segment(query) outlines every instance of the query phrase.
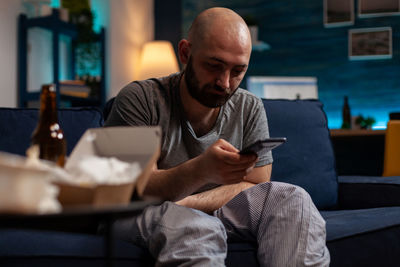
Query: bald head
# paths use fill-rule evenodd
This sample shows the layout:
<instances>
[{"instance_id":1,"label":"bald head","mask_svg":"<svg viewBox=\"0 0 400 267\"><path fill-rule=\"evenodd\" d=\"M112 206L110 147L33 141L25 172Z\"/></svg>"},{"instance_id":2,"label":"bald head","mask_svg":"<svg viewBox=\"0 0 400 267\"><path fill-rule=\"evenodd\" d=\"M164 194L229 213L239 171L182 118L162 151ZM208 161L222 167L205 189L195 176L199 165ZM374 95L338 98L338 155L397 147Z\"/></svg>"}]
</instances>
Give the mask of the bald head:
<instances>
[{"instance_id":1,"label":"bald head","mask_svg":"<svg viewBox=\"0 0 400 267\"><path fill-rule=\"evenodd\" d=\"M224 42L233 42L245 47L251 47L251 40L248 28L244 20L236 13L230 9L217 7L208 9L200 13L193 22L189 30L188 37L188 41L192 43L194 50L197 47L203 47L204 43L211 40L217 40L223 39Z\"/></svg>"},{"instance_id":2,"label":"bald head","mask_svg":"<svg viewBox=\"0 0 400 267\"><path fill-rule=\"evenodd\" d=\"M221 107L235 93L247 70L251 52L251 40L249 31L247 26L243 19L232 10L224 8L212 8L204 11L196 17L189 31L188 38L180 40L178 48L179 57L185 68L180 86L182 98L189 102L201 104L201 106L213 109ZM194 111L188 105L184 110Z\"/></svg>"}]
</instances>

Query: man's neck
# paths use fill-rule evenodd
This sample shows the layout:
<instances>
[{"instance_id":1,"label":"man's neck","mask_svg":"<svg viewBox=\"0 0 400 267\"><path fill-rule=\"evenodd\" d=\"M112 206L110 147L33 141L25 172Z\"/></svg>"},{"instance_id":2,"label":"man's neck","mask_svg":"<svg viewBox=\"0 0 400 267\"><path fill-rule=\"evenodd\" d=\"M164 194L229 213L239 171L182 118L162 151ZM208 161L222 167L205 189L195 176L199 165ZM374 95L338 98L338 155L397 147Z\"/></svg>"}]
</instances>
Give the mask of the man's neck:
<instances>
[{"instance_id":1,"label":"man's neck","mask_svg":"<svg viewBox=\"0 0 400 267\"><path fill-rule=\"evenodd\" d=\"M209 132L213 127L218 117L219 112L221 107L213 108L207 107L203 105L191 96L186 85L184 74L183 75L180 82L180 94L182 106L186 116L197 136L202 136Z\"/></svg>"}]
</instances>

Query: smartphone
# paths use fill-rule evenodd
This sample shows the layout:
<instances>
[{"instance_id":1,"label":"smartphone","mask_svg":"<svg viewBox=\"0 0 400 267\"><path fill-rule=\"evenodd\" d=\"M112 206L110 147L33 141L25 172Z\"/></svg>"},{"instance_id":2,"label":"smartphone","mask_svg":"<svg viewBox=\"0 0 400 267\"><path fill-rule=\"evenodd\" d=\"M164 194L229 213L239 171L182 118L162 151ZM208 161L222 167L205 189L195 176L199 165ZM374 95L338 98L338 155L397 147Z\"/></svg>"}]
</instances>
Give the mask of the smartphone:
<instances>
[{"instance_id":1,"label":"smartphone","mask_svg":"<svg viewBox=\"0 0 400 267\"><path fill-rule=\"evenodd\" d=\"M286 137L278 137L276 138L269 138L264 140L260 140L247 147L243 149L238 153L243 154L249 154L254 153L258 155L258 157L260 152L267 152L273 149L286 142Z\"/></svg>"}]
</instances>

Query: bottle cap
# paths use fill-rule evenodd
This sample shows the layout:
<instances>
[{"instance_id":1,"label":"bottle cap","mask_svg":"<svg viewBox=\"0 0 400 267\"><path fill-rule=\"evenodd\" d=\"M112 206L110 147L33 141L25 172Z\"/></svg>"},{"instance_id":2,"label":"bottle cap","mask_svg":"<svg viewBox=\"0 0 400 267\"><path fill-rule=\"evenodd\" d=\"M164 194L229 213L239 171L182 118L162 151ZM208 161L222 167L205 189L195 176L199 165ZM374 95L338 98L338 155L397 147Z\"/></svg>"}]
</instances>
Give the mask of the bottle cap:
<instances>
[{"instance_id":1,"label":"bottle cap","mask_svg":"<svg viewBox=\"0 0 400 267\"><path fill-rule=\"evenodd\" d=\"M55 85L53 84L49 84L49 91L51 92L55 92Z\"/></svg>"}]
</instances>

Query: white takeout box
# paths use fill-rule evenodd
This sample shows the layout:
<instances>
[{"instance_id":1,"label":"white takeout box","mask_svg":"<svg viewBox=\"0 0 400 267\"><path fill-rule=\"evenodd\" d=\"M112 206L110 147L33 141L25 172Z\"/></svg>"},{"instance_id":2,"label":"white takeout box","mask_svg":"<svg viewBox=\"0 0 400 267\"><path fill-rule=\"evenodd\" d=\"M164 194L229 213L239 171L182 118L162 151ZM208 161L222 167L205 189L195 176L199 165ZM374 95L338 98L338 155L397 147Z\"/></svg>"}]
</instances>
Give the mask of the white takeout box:
<instances>
[{"instance_id":1,"label":"white takeout box","mask_svg":"<svg viewBox=\"0 0 400 267\"><path fill-rule=\"evenodd\" d=\"M47 184L50 178L50 175L49 171L26 165L26 158L17 155L6 153L0 153L0 212L19 213L27 213L38 212L38 208L46 189Z\"/></svg>"},{"instance_id":2,"label":"white takeout box","mask_svg":"<svg viewBox=\"0 0 400 267\"><path fill-rule=\"evenodd\" d=\"M71 166L76 166L82 155L96 155L100 157L115 157L120 160L131 163L138 162L142 171L134 183L115 185L88 185L90 186L58 183L60 188L59 199L60 203L65 207L74 205L89 204L95 206L102 206L114 204L129 203L134 189L141 197L147 184L150 173L160 154L161 142L161 128L157 126L133 127L109 127L88 129L81 138L73 150L65 166L67 170Z\"/></svg>"}]
</instances>

